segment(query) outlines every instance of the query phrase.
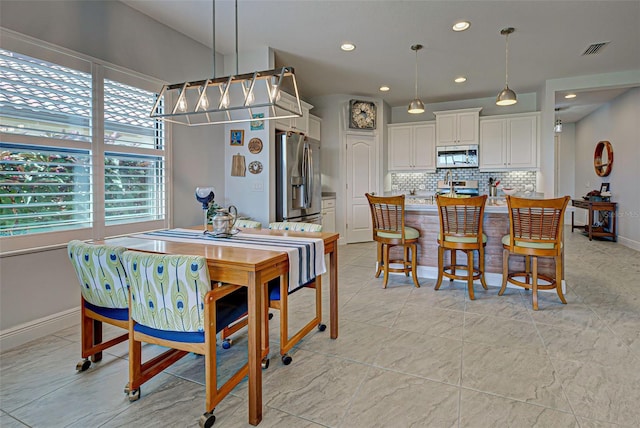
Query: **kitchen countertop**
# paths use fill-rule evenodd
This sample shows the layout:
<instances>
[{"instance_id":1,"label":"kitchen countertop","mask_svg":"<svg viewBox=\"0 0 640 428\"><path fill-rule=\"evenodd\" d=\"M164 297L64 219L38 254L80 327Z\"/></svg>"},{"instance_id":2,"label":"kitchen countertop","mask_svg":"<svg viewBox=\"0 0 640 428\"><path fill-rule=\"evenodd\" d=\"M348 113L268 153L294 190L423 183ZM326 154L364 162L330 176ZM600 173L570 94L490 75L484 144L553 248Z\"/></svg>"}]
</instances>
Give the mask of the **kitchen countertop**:
<instances>
[{"instance_id":1,"label":"kitchen countertop","mask_svg":"<svg viewBox=\"0 0 640 428\"><path fill-rule=\"evenodd\" d=\"M437 204L431 200L431 197L420 197L410 196L405 199L405 209L409 211L437 212ZM500 213L508 213L505 197L488 197L485 207L485 212Z\"/></svg>"},{"instance_id":2,"label":"kitchen countertop","mask_svg":"<svg viewBox=\"0 0 640 428\"><path fill-rule=\"evenodd\" d=\"M336 192L322 192L322 199L335 199L336 197Z\"/></svg>"}]
</instances>

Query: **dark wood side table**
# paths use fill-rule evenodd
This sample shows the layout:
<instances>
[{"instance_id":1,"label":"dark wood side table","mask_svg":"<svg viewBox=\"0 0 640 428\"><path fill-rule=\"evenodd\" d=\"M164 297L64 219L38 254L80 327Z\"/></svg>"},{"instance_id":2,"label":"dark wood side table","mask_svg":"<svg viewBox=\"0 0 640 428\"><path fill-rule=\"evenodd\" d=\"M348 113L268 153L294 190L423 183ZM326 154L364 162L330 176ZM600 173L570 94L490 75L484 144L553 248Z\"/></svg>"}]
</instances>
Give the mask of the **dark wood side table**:
<instances>
[{"instance_id":1,"label":"dark wood side table","mask_svg":"<svg viewBox=\"0 0 640 428\"><path fill-rule=\"evenodd\" d=\"M575 225L574 220L574 212L572 212L571 231L575 229L581 229L588 235L590 242L593 237L604 237L611 238L614 242L617 240L616 221L616 215L617 203L613 202L595 201L590 201L578 199L572 199L572 206L588 210L588 223L585 225ZM602 227L594 227L594 212L597 211L606 212L605 217L609 222L608 228Z\"/></svg>"}]
</instances>

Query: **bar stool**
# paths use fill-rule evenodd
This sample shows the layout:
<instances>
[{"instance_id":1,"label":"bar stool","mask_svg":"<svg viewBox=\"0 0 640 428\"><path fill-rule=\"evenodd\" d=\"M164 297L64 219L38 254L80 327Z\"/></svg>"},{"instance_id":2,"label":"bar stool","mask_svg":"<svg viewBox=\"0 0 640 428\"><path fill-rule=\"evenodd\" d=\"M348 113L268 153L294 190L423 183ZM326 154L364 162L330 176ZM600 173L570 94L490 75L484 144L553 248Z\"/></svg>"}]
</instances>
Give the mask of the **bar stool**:
<instances>
[{"instance_id":1,"label":"bar stool","mask_svg":"<svg viewBox=\"0 0 640 428\"><path fill-rule=\"evenodd\" d=\"M484 289L487 289L484 273L484 249L487 241L487 237L482 230L485 203L487 199L486 195L476 197L464 198L447 197L441 195L436 198L438 208L440 227L440 232L438 238L438 275L435 290L440 288L443 276L453 280L466 280L468 284L469 298L474 301L473 281L479 278ZM467 259L467 266L456 264L456 251L462 251L466 253ZM444 252L449 250L451 259L449 265L444 265ZM474 268L474 251L478 251L479 257L478 269ZM465 276L457 273L457 269L466 270Z\"/></svg>"},{"instance_id":2,"label":"bar stool","mask_svg":"<svg viewBox=\"0 0 640 428\"><path fill-rule=\"evenodd\" d=\"M405 225L405 195L386 197L373 196L367 192L366 196L368 200L371 212L373 228L373 240L378 242L377 269L375 277L378 278L383 270L383 289L387 286L388 272L404 272L407 277L411 271L413 281L416 288L420 287L418 282L416 270L417 266L417 243L420 235L417 229ZM402 246L404 254L403 259L389 259L389 249L394 246ZM401 264L402 268L390 268L391 263ZM409 262L409 249L411 253L411 259Z\"/></svg>"},{"instance_id":3,"label":"bar stool","mask_svg":"<svg viewBox=\"0 0 640 428\"><path fill-rule=\"evenodd\" d=\"M507 282L528 289L532 289L532 302L534 310L538 310L538 289L555 289L562 303L567 304L562 291L563 267L563 235L564 213L570 197L551 199L528 199L506 196L510 223L510 234L503 237L503 280L501 289L498 294L502 296L506 288ZM552 257L555 262L555 278L538 273L538 257ZM509 258L510 254L525 256L525 271L509 273ZM539 279L544 280L548 284L539 284Z\"/></svg>"}]
</instances>

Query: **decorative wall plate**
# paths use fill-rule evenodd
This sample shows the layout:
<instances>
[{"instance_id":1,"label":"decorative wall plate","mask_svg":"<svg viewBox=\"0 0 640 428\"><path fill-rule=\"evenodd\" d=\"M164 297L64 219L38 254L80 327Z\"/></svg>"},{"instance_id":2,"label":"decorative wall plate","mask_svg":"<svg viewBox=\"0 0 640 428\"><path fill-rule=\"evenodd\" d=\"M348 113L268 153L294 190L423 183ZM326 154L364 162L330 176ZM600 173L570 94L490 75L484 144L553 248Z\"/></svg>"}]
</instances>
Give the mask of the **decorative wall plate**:
<instances>
[{"instance_id":1,"label":"decorative wall plate","mask_svg":"<svg viewBox=\"0 0 640 428\"><path fill-rule=\"evenodd\" d=\"M257 154L261 152L263 147L263 144L261 139L256 137L251 139L248 146L250 153L255 154Z\"/></svg>"},{"instance_id":2,"label":"decorative wall plate","mask_svg":"<svg viewBox=\"0 0 640 428\"><path fill-rule=\"evenodd\" d=\"M262 172L263 168L263 166L261 162L257 161L252 161L249 165L248 170L253 174L258 174Z\"/></svg>"}]
</instances>

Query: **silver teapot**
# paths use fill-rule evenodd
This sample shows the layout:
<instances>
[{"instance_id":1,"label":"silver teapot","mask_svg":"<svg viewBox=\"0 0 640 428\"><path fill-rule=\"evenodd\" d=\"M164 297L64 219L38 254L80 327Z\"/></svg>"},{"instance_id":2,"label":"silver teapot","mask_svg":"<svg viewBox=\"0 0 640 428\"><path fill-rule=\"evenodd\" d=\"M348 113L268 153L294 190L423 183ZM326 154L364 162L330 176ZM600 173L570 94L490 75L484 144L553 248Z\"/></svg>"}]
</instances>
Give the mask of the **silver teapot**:
<instances>
[{"instance_id":1,"label":"silver teapot","mask_svg":"<svg viewBox=\"0 0 640 428\"><path fill-rule=\"evenodd\" d=\"M217 209L215 214L212 219L212 233L215 235L227 235L231 234L237 219L237 210L235 206L231 205L226 209L222 208Z\"/></svg>"}]
</instances>

